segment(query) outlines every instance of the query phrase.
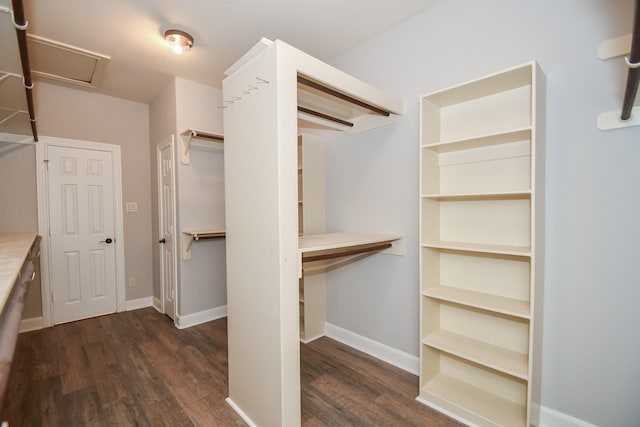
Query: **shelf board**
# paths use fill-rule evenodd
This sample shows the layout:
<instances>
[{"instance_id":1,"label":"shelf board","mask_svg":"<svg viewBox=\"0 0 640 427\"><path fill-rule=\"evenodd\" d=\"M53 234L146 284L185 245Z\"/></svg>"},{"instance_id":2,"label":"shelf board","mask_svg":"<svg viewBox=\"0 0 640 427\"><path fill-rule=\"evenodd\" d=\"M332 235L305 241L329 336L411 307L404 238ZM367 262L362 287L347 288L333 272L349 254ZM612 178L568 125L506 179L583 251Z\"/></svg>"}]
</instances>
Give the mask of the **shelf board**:
<instances>
[{"instance_id":1,"label":"shelf board","mask_svg":"<svg viewBox=\"0 0 640 427\"><path fill-rule=\"evenodd\" d=\"M441 241L429 241L422 244L423 247L437 249L441 249L471 252L518 256L527 257L531 257L531 248L518 246L476 243Z\"/></svg>"},{"instance_id":2,"label":"shelf board","mask_svg":"<svg viewBox=\"0 0 640 427\"><path fill-rule=\"evenodd\" d=\"M530 319L530 306L528 301L519 300L465 289L446 286L431 286L424 290L423 296L476 308L492 312L525 319Z\"/></svg>"},{"instance_id":3,"label":"shelf board","mask_svg":"<svg viewBox=\"0 0 640 427\"><path fill-rule=\"evenodd\" d=\"M427 194L423 195L423 198L442 201L462 201L485 200L510 200L531 199L531 190L526 190L524 191L492 192L482 193L441 193Z\"/></svg>"},{"instance_id":4,"label":"shelf board","mask_svg":"<svg viewBox=\"0 0 640 427\"><path fill-rule=\"evenodd\" d=\"M436 349L486 367L523 380L528 380L528 359L527 355L490 344L461 335L442 330L440 330L429 335L423 340L423 344Z\"/></svg>"},{"instance_id":5,"label":"shelf board","mask_svg":"<svg viewBox=\"0 0 640 427\"><path fill-rule=\"evenodd\" d=\"M524 128L512 129L506 131L452 140L438 142L421 146L425 149L441 153L478 148L509 143L531 139L531 127L529 126Z\"/></svg>"},{"instance_id":6,"label":"shelf board","mask_svg":"<svg viewBox=\"0 0 640 427\"><path fill-rule=\"evenodd\" d=\"M207 240L216 239L222 239L226 237L226 231L221 229L212 230L182 231L182 256L185 261L191 259L191 253L192 243L195 241Z\"/></svg>"},{"instance_id":7,"label":"shelf board","mask_svg":"<svg viewBox=\"0 0 640 427\"><path fill-rule=\"evenodd\" d=\"M526 407L495 395L477 387L443 374L438 374L422 388L421 393L418 400L464 418L472 418L473 424L482 424L506 426L526 426Z\"/></svg>"}]
</instances>

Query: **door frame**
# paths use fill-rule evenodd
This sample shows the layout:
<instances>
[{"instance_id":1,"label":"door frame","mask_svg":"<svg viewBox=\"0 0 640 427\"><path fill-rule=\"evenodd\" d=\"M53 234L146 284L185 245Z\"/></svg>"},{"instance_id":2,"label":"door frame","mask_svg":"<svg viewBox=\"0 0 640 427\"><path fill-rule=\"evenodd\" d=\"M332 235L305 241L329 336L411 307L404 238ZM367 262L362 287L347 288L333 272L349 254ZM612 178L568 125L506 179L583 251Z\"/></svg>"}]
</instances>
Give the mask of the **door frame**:
<instances>
[{"instance_id":1,"label":"door frame","mask_svg":"<svg viewBox=\"0 0 640 427\"><path fill-rule=\"evenodd\" d=\"M51 278L49 220L49 208L47 162L46 154L48 146L54 146L110 152L112 156L113 165L114 229L115 248L116 288L116 312L126 311L125 293L126 295L125 277L123 216L122 187L121 147L117 145L80 140L42 136L36 146L36 174L38 213L38 227L39 233L42 237L41 246L41 284L42 306L42 321L43 327L53 326L53 307Z\"/></svg>"},{"instance_id":2,"label":"door frame","mask_svg":"<svg viewBox=\"0 0 640 427\"><path fill-rule=\"evenodd\" d=\"M176 164L175 135L172 134L156 144L156 160L157 186L156 190L158 195L157 199L158 207L158 239L162 239L163 227L162 193L161 189L162 181L162 168L161 149L168 146L172 156L172 168L171 181L173 187L171 205L174 221L174 234L172 243L173 257L173 276L175 290L174 303L174 317L173 322L177 325L179 297L178 286L178 251L178 240L181 236L179 235L176 202L177 198L176 177L177 173L176 168ZM159 266L161 313L166 314L165 301L165 282L162 280L164 268L164 258L160 246L158 250Z\"/></svg>"}]
</instances>

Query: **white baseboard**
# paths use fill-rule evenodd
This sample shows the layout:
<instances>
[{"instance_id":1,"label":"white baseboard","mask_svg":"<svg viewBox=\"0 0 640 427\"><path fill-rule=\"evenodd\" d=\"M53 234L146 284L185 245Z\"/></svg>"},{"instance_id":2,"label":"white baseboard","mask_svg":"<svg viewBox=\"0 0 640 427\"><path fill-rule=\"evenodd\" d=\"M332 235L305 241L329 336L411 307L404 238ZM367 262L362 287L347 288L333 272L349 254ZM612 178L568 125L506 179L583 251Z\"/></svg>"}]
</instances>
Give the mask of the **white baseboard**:
<instances>
[{"instance_id":1,"label":"white baseboard","mask_svg":"<svg viewBox=\"0 0 640 427\"><path fill-rule=\"evenodd\" d=\"M547 407L541 406L540 411L540 422L539 427L596 427L595 425L566 414Z\"/></svg>"},{"instance_id":2,"label":"white baseboard","mask_svg":"<svg viewBox=\"0 0 640 427\"><path fill-rule=\"evenodd\" d=\"M384 361L411 373L417 375L419 374L419 358L363 336L357 334L329 323L325 323L325 330L326 336Z\"/></svg>"},{"instance_id":3,"label":"white baseboard","mask_svg":"<svg viewBox=\"0 0 640 427\"><path fill-rule=\"evenodd\" d=\"M159 298L153 297L153 300L152 305L158 312L162 313L162 302Z\"/></svg>"},{"instance_id":4,"label":"white baseboard","mask_svg":"<svg viewBox=\"0 0 640 427\"><path fill-rule=\"evenodd\" d=\"M233 401L229 397L225 399L225 400L240 417L251 427L257 427L257 426Z\"/></svg>"},{"instance_id":5,"label":"white baseboard","mask_svg":"<svg viewBox=\"0 0 640 427\"><path fill-rule=\"evenodd\" d=\"M43 327L43 317L34 317L36 318L21 319L19 327L19 333L32 331L42 329Z\"/></svg>"},{"instance_id":6,"label":"white baseboard","mask_svg":"<svg viewBox=\"0 0 640 427\"><path fill-rule=\"evenodd\" d=\"M227 316L227 305L222 306L183 316L177 315L176 318L176 326L178 329L182 329L204 323L210 321L219 319Z\"/></svg>"},{"instance_id":7,"label":"white baseboard","mask_svg":"<svg viewBox=\"0 0 640 427\"><path fill-rule=\"evenodd\" d=\"M125 301L126 311L129 311L143 308L150 307L153 305L153 298L151 297L144 297L146 298L142 298L133 300L129 300Z\"/></svg>"}]
</instances>

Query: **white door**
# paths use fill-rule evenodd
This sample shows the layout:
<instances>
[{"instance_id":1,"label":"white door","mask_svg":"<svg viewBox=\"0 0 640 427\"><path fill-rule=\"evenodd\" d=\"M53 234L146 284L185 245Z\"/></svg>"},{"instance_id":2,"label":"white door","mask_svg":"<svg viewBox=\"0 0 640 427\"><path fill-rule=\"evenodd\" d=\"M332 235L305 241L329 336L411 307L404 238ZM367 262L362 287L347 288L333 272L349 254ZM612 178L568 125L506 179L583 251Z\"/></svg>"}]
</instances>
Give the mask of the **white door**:
<instances>
[{"instance_id":1,"label":"white door","mask_svg":"<svg viewBox=\"0 0 640 427\"><path fill-rule=\"evenodd\" d=\"M54 324L116 312L116 295L115 225L113 153L105 151L64 147L49 145L47 150L49 210L51 283L53 298L53 320Z\"/></svg>"},{"instance_id":2,"label":"white door","mask_svg":"<svg viewBox=\"0 0 640 427\"><path fill-rule=\"evenodd\" d=\"M175 320L176 306L176 261L175 221L174 177L173 148L172 138L158 145L158 183L159 210L160 262L161 274L160 274L163 300L164 314Z\"/></svg>"}]
</instances>

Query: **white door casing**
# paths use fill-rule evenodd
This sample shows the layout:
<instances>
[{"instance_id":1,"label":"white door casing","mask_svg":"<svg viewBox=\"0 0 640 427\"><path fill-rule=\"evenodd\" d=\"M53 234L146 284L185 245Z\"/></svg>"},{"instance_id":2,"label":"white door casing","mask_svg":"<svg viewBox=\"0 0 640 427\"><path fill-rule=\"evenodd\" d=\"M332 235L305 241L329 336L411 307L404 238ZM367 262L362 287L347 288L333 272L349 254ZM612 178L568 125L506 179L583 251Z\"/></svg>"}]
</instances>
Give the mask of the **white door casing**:
<instances>
[{"instance_id":1,"label":"white door casing","mask_svg":"<svg viewBox=\"0 0 640 427\"><path fill-rule=\"evenodd\" d=\"M55 324L125 310L122 198L120 155L120 147L116 145L43 137L36 156L38 177L39 225L40 233L43 237L42 268L43 326L49 326Z\"/></svg>"},{"instance_id":2,"label":"white door casing","mask_svg":"<svg viewBox=\"0 0 640 427\"><path fill-rule=\"evenodd\" d=\"M175 321L177 312L177 292L176 288L177 278L177 249L175 205L175 182L174 149L175 145L173 135L157 145L158 192L159 232L160 246L159 250L160 266L160 282L162 305L162 311L168 316Z\"/></svg>"}]
</instances>

